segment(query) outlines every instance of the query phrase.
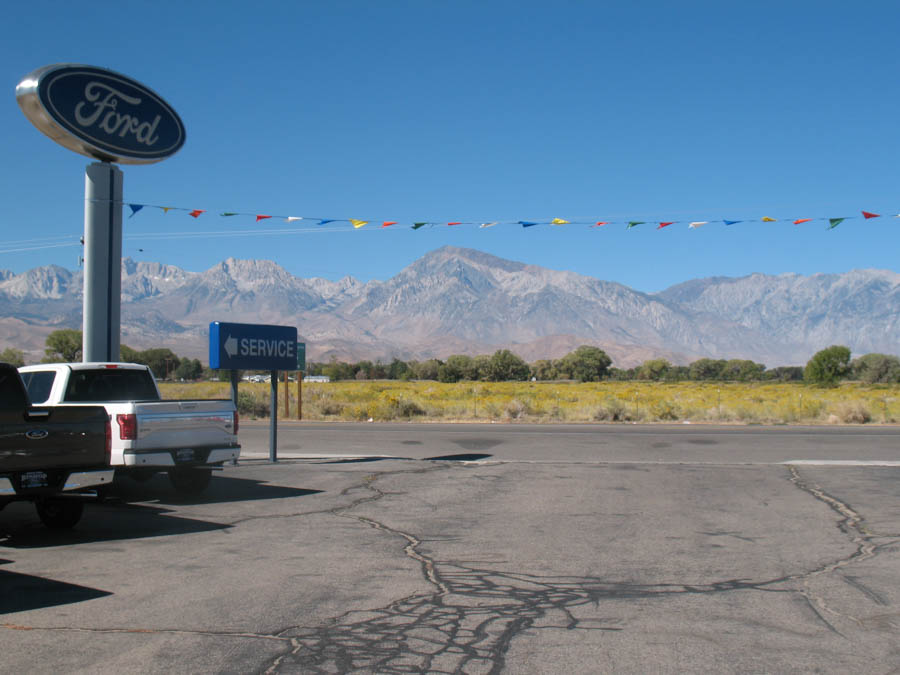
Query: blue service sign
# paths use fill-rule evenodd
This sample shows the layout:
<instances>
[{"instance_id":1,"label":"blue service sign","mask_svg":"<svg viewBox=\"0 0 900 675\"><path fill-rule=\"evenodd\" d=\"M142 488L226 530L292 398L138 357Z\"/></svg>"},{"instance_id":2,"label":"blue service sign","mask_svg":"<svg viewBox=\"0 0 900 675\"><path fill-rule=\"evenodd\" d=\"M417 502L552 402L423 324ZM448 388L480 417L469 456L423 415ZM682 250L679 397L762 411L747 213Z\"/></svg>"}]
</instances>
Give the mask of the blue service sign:
<instances>
[{"instance_id":1,"label":"blue service sign","mask_svg":"<svg viewBox=\"0 0 900 675\"><path fill-rule=\"evenodd\" d=\"M233 323L211 322L209 330L209 364L211 369L290 371L298 370L297 327Z\"/></svg>"},{"instance_id":2,"label":"blue service sign","mask_svg":"<svg viewBox=\"0 0 900 675\"><path fill-rule=\"evenodd\" d=\"M143 164L156 162L172 155L182 147L186 137L183 123L172 107L151 89L123 75L106 69L77 64L54 64L35 70L24 78L16 88L17 101L26 116L41 132L70 150L103 161L131 164Z\"/></svg>"}]
</instances>

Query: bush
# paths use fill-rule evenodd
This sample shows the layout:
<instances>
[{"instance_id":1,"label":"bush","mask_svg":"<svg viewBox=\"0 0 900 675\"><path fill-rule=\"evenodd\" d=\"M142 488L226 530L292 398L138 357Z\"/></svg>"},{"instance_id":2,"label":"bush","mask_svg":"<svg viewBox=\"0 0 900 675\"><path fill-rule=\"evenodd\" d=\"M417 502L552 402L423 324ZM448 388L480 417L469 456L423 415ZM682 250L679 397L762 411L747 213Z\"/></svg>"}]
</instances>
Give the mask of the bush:
<instances>
[{"instance_id":1,"label":"bush","mask_svg":"<svg viewBox=\"0 0 900 675\"><path fill-rule=\"evenodd\" d=\"M835 408L834 413L840 421L846 424L865 424L871 422L872 416L869 410L862 404L858 402L841 402Z\"/></svg>"},{"instance_id":2,"label":"bush","mask_svg":"<svg viewBox=\"0 0 900 675\"><path fill-rule=\"evenodd\" d=\"M611 397L606 400L604 405L596 409L592 418L597 421L630 421L631 417L628 412L627 406L619 400Z\"/></svg>"},{"instance_id":3,"label":"bush","mask_svg":"<svg viewBox=\"0 0 900 675\"><path fill-rule=\"evenodd\" d=\"M268 418L270 411L270 400L258 397L251 392L239 390L238 395L237 407L240 415L252 418Z\"/></svg>"},{"instance_id":4,"label":"bush","mask_svg":"<svg viewBox=\"0 0 900 675\"><path fill-rule=\"evenodd\" d=\"M525 403L518 399L513 399L504 407L503 416L509 419L520 419L530 413L530 409L527 403Z\"/></svg>"}]
</instances>

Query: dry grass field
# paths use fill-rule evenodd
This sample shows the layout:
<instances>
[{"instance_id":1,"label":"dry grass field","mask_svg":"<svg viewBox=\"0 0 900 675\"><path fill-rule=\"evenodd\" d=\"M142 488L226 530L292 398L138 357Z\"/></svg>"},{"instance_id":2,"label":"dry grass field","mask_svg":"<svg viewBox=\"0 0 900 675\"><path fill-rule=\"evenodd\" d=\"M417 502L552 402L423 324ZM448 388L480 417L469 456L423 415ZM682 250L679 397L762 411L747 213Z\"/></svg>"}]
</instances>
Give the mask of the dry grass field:
<instances>
[{"instance_id":1,"label":"dry grass field","mask_svg":"<svg viewBox=\"0 0 900 675\"><path fill-rule=\"evenodd\" d=\"M832 388L820 388L797 383L617 382L587 383L561 382L465 382L449 384L430 381L407 382L385 380L302 384L302 415L305 420L389 421L394 420L433 421L512 421L546 423L559 422L683 422L758 424L838 424L895 423L900 421L900 385L866 385L848 382ZM228 398L231 392L227 382L163 383L159 384L165 398ZM267 418L270 404L270 384L242 382L239 387L239 405L243 418ZM289 383L290 419L297 416L297 383ZM284 416L285 385L279 381L278 416Z\"/></svg>"}]
</instances>

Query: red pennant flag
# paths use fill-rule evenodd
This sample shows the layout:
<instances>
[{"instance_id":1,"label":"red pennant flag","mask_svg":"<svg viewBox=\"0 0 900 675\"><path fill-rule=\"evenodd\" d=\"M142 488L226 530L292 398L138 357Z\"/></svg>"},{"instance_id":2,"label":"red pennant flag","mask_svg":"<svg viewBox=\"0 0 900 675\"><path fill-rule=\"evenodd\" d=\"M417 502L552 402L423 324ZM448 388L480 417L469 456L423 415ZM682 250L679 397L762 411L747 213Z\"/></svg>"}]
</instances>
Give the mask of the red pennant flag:
<instances>
[{"instance_id":1,"label":"red pennant flag","mask_svg":"<svg viewBox=\"0 0 900 675\"><path fill-rule=\"evenodd\" d=\"M195 218L197 218L206 210L195 209L190 212L189 215Z\"/></svg>"},{"instance_id":2,"label":"red pennant flag","mask_svg":"<svg viewBox=\"0 0 900 675\"><path fill-rule=\"evenodd\" d=\"M806 218L804 219L798 219L792 222L796 225L807 222L809 222L813 219Z\"/></svg>"},{"instance_id":3,"label":"red pennant flag","mask_svg":"<svg viewBox=\"0 0 900 675\"><path fill-rule=\"evenodd\" d=\"M595 227L602 226L608 224L608 221L599 221L593 226Z\"/></svg>"},{"instance_id":4,"label":"red pennant flag","mask_svg":"<svg viewBox=\"0 0 900 675\"><path fill-rule=\"evenodd\" d=\"M397 223L397 221L384 221L382 227L387 227Z\"/></svg>"},{"instance_id":5,"label":"red pennant flag","mask_svg":"<svg viewBox=\"0 0 900 675\"><path fill-rule=\"evenodd\" d=\"M865 219L869 219L873 218L880 217L880 214L873 213L864 211L861 212Z\"/></svg>"},{"instance_id":6,"label":"red pennant flag","mask_svg":"<svg viewBox=\"0 0 900 675\"><path fill-rule=\"evenodd\" d=\"M258 222L262 220L271 218L271 216L269 215L257 215L256 218L256 222Z\"/></svg>"},{"instance_id":7,"label":"red pennant flag","mask_svg":"<svg viewBox=\"0 0 900 675\"><path fill-rule=\"evenodd\" d=\"M447 222L448 226L452 226L462 224L461 221L459 222Z\"/></svg>"},{"instance_id":8,"label":"red pennant flag","mask_svg":"<svg viewBox=\"0 0 900 675\"><path fill-rule=\"evenodd\" d=\"M667 222L660 222L658 228L656 229L661 229L668 226L672 224L677 221L671 221Z\"/></svg>"}]
</instances>

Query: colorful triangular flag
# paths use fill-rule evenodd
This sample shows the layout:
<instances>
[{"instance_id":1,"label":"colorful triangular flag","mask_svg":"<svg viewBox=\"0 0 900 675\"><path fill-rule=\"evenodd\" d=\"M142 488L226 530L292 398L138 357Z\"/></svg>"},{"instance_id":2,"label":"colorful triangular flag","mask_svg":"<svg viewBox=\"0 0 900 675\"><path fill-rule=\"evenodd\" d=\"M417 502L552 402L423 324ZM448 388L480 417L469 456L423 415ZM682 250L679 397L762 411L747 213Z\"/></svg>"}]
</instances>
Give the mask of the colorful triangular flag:
<instances>
[{"instance_id":1,"label":"colorful triangular flag","mask_svg":"<svg viewBox=\"0 0 900 675\"><path fill-rule=\"evenodd\" d=\"M535 226L539 224L537 222L529 221L519 221L519 225L520 224L525 228Z\"/></svg>"},{"instance_id":2,"label":"colorful triangular flag","mask_svg":"<svg viewBox=\"0 0 900 675\"><path fill-rule=\"evenodd\" d=\"M568 224L571 222L560 218L554 218L550 221L552 225L559 225Z\"/></svg>"},{"instance_id":3,"label":"colorful triangular flag","mask_svg":"<svg viewBox=\"0 0 900 675\"><path fill-rule=\"evenodd\" d=\"M128 204L128 205L132 212L129 218L132 217L139 211L143 208L143 205L139 204Z\"/></svg>"},{"instance_id":4,"label":"colorful triangular flag","mask_svg":"<svg viewBox=\"0 0 900 675\"><path fill-rule=\"evenodd\" d=\"M597 227L609 224L608 221L597 221L593 226L593 227Z\"/></svg>"},{"instance_id":5,"label":"colorful triangular flag","mask_svg":"<svg viewBox=\"0 0 900 675\"><path fill-rule=\"evenodd\" d=\"M629 229L638 225L643 224L646 222L644 221L629 221L626 229Z\"/></svg>"},{"instance_id":6,"label":"colorful triangular flag","mask_svg":"<svg viewBox=\"0 0 900 675\"><path fill-rule=\"evenodd\" d=\"M454 226L462 224L462 221L455 221L453 222L448 222L447 225L450 226Z\"/></svg>"},{"instance_id":7,"label":"colorful triangular flag","mask_svg":"<svg viewBox=\"0 0 900 675\"><path fill-rule=\"evenodd\" d=\"M197 209L193 209L195 210L190 211L189 215L195 218L198 218L201 214L205 212L205 210Z\"/></svg>"},{"instance_id":8,"label":"colorful triangular flag","mask_svg":"<svg viewBox=\"0 0 900 675\"><path fill-rule=\"evenodd\" d=\"M353 219L349 219L354 228L358 229L364 226L368 223L368 221Z\"/></svg>"},{"instance_id":9,"label":"colorful triangular flag","mask_svg":"<svg viewBox=\"0 0 900 675\"><path fill-rule=\"evenodd\" d=\"M397 221L384 221L382 225L382 228L391 226L392 225L397 224Z\"/></svg>"},{"instance_id":10,"label":"colorful triangular flag","mask_svg":"<svg viewBox=\"0 0 900 675\"><path fill-rule=\"evenodd\" d=\"M769 217L764 217L760 220L762 220L762 222L777 222L776 219Z\"/></svg>"},{"instance_id":11,"label":"colorful triangular flag","mask_svg":"<svg viewBox=\"0 0 900 675\"><path fill-rule=\"evenodd\" d=\"M256 222L260 222L262 220L268 219L272 217L273 216L267 215L256 215Z\"/></svg>"},{"instance_id":12,"label":"colorful triangular flag","mask_svg":"<svg viewBox=\"0 0 900 675\"><path fill-rule=\"evenodd\" d=\"M330 223L337 222L337 220L335 219L323 219L319 220L318 225L324 225Z\"/></svg>"},{"instance_id":13,"label":"colorful triangular flag","mask_svg":"<svg viewBox=\"0 0 900 675\"><path fill-rule=\"evenodd\" d=\"M688 224L690 229L695 229L702 226L706 224L710 221L694 221Z\"/></svg>"},{"instance_id":14,"label":"colorful triangular flag","mask_svg":"<svg viewBox=\"0 0 900 675\"><path fill-rule=\"evenodd\" d=\"M426 222L417 222L413 224L412 229L416 230L426 225L428 223Z\"/></svg>"},{"instance_id":15,"label":"colorful triangular flag","mask_svg":"<svg viewBox=\"0 0 900 675\"><path fill-rule=\"evenodd\" d=\"M840 224L846 219L844 218L830 218L829 220L828 218L829 225L827 229L832 229L836 227Z\"/></svg>"},{"instance_id":16,"label":"colorful triangular flag","mask_svg":"<svg viewBox=\"0 0 900 675\"><path fill-rule=\"evenodd\" d=\"M880 214L873 213L871 212L863 211L861 212L865 219L868 219L880 217Z\"/></svg>"},{"instance_id":17,"label":"colorful triangular flag","mask_svg":"<svg viewBox=\"0 0 900 675\"><path fill-rule=\"evenodd\" d=\"M492 227L498 224L498 223L499 222L496 221L492 222L483 223L478 227L483 228L487 228Z\"/></svg>"},{"instance_id":18,"label":"colorful triangular flag","mask_svg":"<svg viewBox=\"0 0 900 675\"><path fill-rule=\"evenodd\" d=\"M812 219L808 218L804 218L802 219L798 219L794 221L793 220L793 224L798 225L807 222L811 222Z\"/></svg>"},{"instance_id":19,"label":"colorful triangular flag","mask_svg":"<svg viewBox=\"0 0 900 675\"><path fill-rule=\"evenodd\" d=\"M302 217L298 217L290 216L285 218L286 223L287 222L292 222L304 219Z\"/></svg>"},{"instance_id":20,"label":"colorful triangular flag","mask_svg":"<svg viewBox=\"0 0 900 675\"><path fill-rule=\"evenodd\" d=\"M235 212L224 212L220 213L220 216L225 217L227 217L239 215L239 213Z\"/></svg>"},{"instance_id":21,"label":"colorful triangular flag","mask_svg":"<svg viewBox=\"0 0 900 675\"><path fill-rule=\"evenodd\" d=\"M660 222L657 228L657 229L661 229L666 227L672 224L677 221L671 221L667 222Z\"/></svg>"}]
</instances>

